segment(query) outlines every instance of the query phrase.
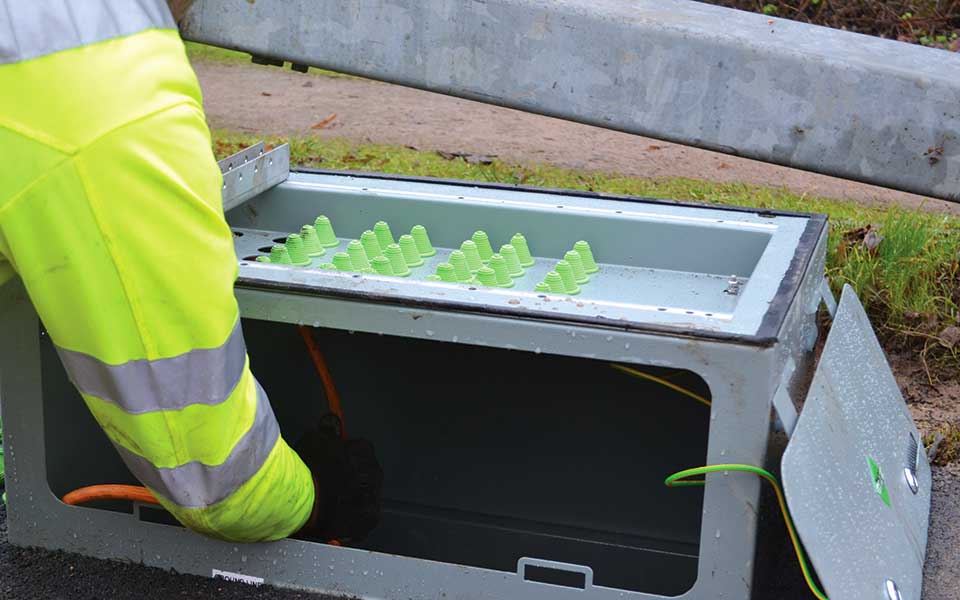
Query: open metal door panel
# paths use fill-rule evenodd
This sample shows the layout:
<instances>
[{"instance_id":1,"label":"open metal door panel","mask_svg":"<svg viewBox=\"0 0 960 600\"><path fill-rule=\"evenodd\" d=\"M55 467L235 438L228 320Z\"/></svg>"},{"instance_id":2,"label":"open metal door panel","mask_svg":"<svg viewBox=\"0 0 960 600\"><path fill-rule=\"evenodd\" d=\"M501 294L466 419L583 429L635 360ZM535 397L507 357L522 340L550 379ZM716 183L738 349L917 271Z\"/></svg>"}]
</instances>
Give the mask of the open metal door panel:
<instances>
[{"instance_id":1,"label":"open metal door panel","mask_svg":"<svg viewBox=\"0 0 960 600\"><path fill-rule=\"evenodd\" d=\"M920 600L932 485L930 471L918 433L868 319L853 289L846 285L798 424L782 459L782 477L788 504L799 534L830 600Z\"/></svg>"}]
</instances>

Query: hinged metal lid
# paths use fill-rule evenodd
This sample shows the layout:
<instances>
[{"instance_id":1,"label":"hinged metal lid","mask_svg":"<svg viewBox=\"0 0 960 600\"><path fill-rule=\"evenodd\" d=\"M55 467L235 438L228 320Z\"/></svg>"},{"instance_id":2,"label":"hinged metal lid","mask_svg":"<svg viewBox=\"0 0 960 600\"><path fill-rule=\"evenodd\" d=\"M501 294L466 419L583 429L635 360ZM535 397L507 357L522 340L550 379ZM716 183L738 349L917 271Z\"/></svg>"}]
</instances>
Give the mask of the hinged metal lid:
<instances>
[{"instance_id":1,"label":"hinged metal lid","mask_svg":"<svg viewBox=\"0 0 960 600\"><path fill-rule=\"evenodd\" d=\"M930 507L931 474L917 430L865 312L852 288L846 286L795 432L782 458L782 477L788 503L800 537L830 600L920 600Z\"/></svg>"}]
</instances>

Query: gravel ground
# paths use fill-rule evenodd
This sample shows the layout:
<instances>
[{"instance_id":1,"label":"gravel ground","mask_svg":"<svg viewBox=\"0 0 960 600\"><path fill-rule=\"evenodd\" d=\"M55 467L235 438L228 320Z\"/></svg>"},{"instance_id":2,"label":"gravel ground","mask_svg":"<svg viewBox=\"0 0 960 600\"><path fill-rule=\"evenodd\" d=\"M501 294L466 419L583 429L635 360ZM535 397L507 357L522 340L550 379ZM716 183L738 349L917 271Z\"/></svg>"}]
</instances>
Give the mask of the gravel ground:
<instances>
[{"instance_id":1,"label":"gravel ground","mask_svg":"<svg viewBox=\"0 0 960 600\"><path fill-rule=\"evenodd\" d=\"M933 469L933 491L930 526L924 576L923 600L957 600L960 596L960 465L954 463L944 467Z\"/></svg>"}]
</instances>

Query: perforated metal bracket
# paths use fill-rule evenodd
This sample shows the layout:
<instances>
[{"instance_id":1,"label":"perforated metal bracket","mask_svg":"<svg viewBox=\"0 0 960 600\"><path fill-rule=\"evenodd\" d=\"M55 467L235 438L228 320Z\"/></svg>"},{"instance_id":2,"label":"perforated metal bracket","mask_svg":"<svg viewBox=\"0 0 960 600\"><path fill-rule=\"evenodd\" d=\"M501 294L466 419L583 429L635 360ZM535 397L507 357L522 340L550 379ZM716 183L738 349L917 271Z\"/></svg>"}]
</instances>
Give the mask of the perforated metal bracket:
<instances>
[{"instance_id":1,"label":"perforated metal bracket","mask_svg":"<svg viewBox=\"0 0 960 600\"><path fill-rule=\"evenodd\" d=\"M288 144L284 144L267 151L262 141L218 162L223 176L222 194L223 206L225 212L237 206L268 189L288 179L290 168L290 153Z\"/></svg>"}]
</instances>

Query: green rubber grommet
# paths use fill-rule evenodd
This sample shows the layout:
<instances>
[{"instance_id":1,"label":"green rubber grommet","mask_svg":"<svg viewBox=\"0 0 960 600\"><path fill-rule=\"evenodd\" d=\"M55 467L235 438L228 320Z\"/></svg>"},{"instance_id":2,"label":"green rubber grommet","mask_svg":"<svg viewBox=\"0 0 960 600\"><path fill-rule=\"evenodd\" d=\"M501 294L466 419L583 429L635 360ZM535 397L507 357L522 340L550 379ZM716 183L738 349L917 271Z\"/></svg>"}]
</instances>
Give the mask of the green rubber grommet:
<instances>
[{"instance_id":1,"label":"green rubber grommet","mask_svg":"<svg viewBox=\"0 0 960 600\"><path fill-rule=\"evenodd\" d=\"M405 261L408 267L418 267L423 265L424 261L421 257L415 241L412 235L408 234L400 236L398 243Z\"/></svg>"},{"instance_id":2,"label":"green rubber grommet","mask_svg":"<svg viewBox=\"0 0 960 600\"><path fill-rule=\"evenodd\" d=\"M423 225L416 225L411 230L411 234L415 241L420 256L425 257L435 256L436 252L432 245L426 229Z\"/></svg>"},{"instance_id":3,"label":"green rubber grommet","mask_svg":"<svg viewBox=\"0 0 960 600\"><path fill-rule=\"evenodd\" d=\"M287 236L285 245L287 249L291 263L295 266L305 266L310 265L311 261L308 255L302 239L299 234L294 233Z\"/></svg>"},{"instance_id":4,"label":"green rubber grommet","mask_svg":"<svg viewBox=\"0 0 960 600\"><path fill-rule=\"evenodd\" d=\"M388 246L395 243L393 235L387 222L383 221L378 221L374 226L374 231L381 248L385 251Z\"/></svg>"},{"instance_id":5,"label":"green rubber grommet","mask_svg":"<svg viewBox=\"0 0 960 600\"><path fill-rule=\"evenodd\" d=\"M456 272L452 264L444 262L437 265L436 272L442 282L457 282Z\"/></svg>"},{"instance_id":6,"label":"green rubber grommet","mask_svg":"<svg viewBox=\"0 0 960 600\"><path fill-rule=\"evenodd\" d=\"M512 278L522 277L524 274L524 270L521 264L517 250L510 244L506 244L501 247L499 254L503 256L506 262L508 272Z\"/></svg>"},{"instance_id":7,"label":"green rubber grommet","mask_svg":"<svg viewBox=\"0 0 960 600\"><path fill-rule=\"evenodd\" d=\"M544 282L547 286L549 292L556 294L566 294L561 276L556 271L552 271L546 274Z\"/></svg>"},{"instance_id":8,"label":"green rubber grommet","mask_svg":"<svg viewBox=\"0 0 960 600\"><path fill-rule=\"evenodd\" d=\"M391 276L395 275L390 260L384 256L378 256L370 260L374 270L377 274Z\"/></svg>"},{"instance_id":9,"label":"green rubber grommet","mask_svg":"<svg viewBox=\"0 0 960 600\"><path fill-rule=\"evenodd\" d=\"M395 276L405 277L410 275L411 272L407 265L400 247L397 243L387 245L384 251L384 255L389 261L392 267Z\"/></svg>"},{"instance_id":10,"label":"green rubber grommet","mask_svg":"<svg viewBox=\"0 0 960 600\"><path fill-rule=\"evenodd\" d=\"M261 255L256 257L256 262L265 263L271 263L271 261L270 257L265 255Z\"/></svg>"},{"instance_id":11,"label":"green rubber grommet","mask_svg":"<svg viewBox=\"0 0 960 600\"><path fill-rule=\"evenodd\" d=\"M496 275L491 267L481 267L477 273L477 280L479 284L488 287L497 287Z\"/></svg>"},{"instance_id":12,"label":"green rubber grommet","mask_svg":"<svg viewBox=\"0 0 960 600\"><path fill-rule=\"evenodd\" d=\"M551 292L549 285L544 281L541 282L538 282L535 286L535 292ZM562 287L562 281L561 284Z\"/></svg>"},{"instance_id":13,"label":"green rubber grommet","mask_svg":"<svg viewBox=\"0 0 960 600\"><path fill-rule=\"evenodd\" d=\"M303 240L307 255L311 257L323 256L326 252L322 245L321 245L314 226L312 225L304 225L301 229L300 235Z\"/></svg>"},{"instance_id":14,"label":"green rubber grommet","mask_svg":"<svg viewBox=\"0 0 960 600\"><path fill-rule=\"evenodd\" d=\"M322 263L317 266L317 269L322 270L338 270L336 266L334 264L330 263Z\"/></svg>"},{"instance_id":15,"label":"green rubber grommet","mask_svg":"<svg viewBox=\"0 0 960 600\"><path fill-rule=\"evenodd\" d=\"M368 257L364 248L359 240L353 240L348 243L347 249L347 253L351 260L354 270L361 271L365 269L370 269L369 257Z\"/></svg>"},{"instance_id":16,"label":"green rubber grommet","mask_svg":"<svg viewBox=\"0 0 960 600\"><path fill-rule=\"evenodd\" d=\"M274 264L292 264L288 251L287 246L278 244L273 246L271 249L270 258L270 262Z\"/></svg>"},{"instance_id":17,"label":"green rubber grommet","mask_svg":"<svg viewBox=\"0 0 960 600\"><path fill-rule=\"evenodd\" d=\"M585 272L580 254L575 250L571 250L565 253L564 259L571 265L576 283L580 284L584 284L589 281L589 277Z\"/></svg>"},{"instance_id":18,"label":"green rubber grommet","mask_svg":"<svg viewBox=\"0 0 960 600\"><path fill-rule=\"evenodd\" d=\"M462 283L469 283L473 281L473 275L468 266L466 256L461 250L455 250L450 253L449 262L454 268L457 280Z\"/></svg>"},{"instance_id":19,"label":"green rubber grommet","mask_svg":"<svg viewBox=\"0 0 960 600\"><path fill-rule=\"evenodd\" d=\"M563 283L564 292L573 295L580 293L580 289L577 284L570 263L565 260L560 260L555 267L555 272L559 274Z\"/></svg>"},{"instance_id":20,"label":"green rubber grommet","mask_svg":"<svg viewBox=\"0 0 960 600\"><path fill-rule=\"evenodd\" d=\"M374 231L370 230L366 230L361 234L360 241L369 260L372 260L377 257L383 255L383 250Z\"/></svg>"},{"instance_id":21,"label":"green rubber grommet","mask_svg":"<svg viewBox=\"0 0 960 600\"><path fill-rule=\"evenodd\" d=\"M332 263L337 270L347 272L354 271L354 267L350 256L345 252L338 252L333 255Z\"/></svg>"},{"instance_id":22,"label":"green rubber grommet","mask_svg":"<svg viewBox=\"0 0 960 600\"><path fill-rule=\"evenodd\" d=\"M322 215L315 218L314 227L316 232L321 246L328 247L333 247L339 245L339 239L337 238L329 218L323 215Z\"/></svg>"},{"instance_id":23,"label":"green rubber grommet","mask_svg":"<svg viewBox=\"0 0 960 600\"><path fill-rule=\"evenodd\" d=\"M489 261L489 266L494 272L497 286L506 288L513 287L514 284L508 271L506 261L502 255L498 254L493 254Z\"/></svg>"},{"instance_id":24,"label":"green rubber grommet","mask_svg":"<svg viewBox=\"0 0 960 600\"><path fill-rule=\"evenodd\" d=\"M473 234L471 239L475 243L482 262L487 263L493 254L493 250L489 239L485 231L479 230Z\"/></svg>"},{"instance_id":25,"label":"green rubber grommet","mask_svg":"<svg viewBox=\"0 0 960 600\"><path fill-rule=\"evenodd\" d=\"M516 250L522 267L527 268L533 266L535 262L532 256L525 238L521 233L516 233L511 239L510 245L512 245Z\"/></svg>"},{"instance_id":26,"label":"green rubber grommet","mask_svg":"<svg viewBox=\"0 0 960 600\"><path fill-rule=\"evenodd\" d=\"M471 240L466 240L461 245L460 250L464 253L469 270L473 273L477 273L483 265L476 243Z\"/></svg>"},{"instance_id":27,"label":"green rubber grommet","mask_svg":"<svg viewBox=\"0 0 960 600\"><path fill-rule=\"evenodd\" d=\"M574 248L580 255L585 273L591 274L599 271L599 267L595 261L591 248L588 242L582 240L575 243Z\"/></svg>"}]
</instances>

